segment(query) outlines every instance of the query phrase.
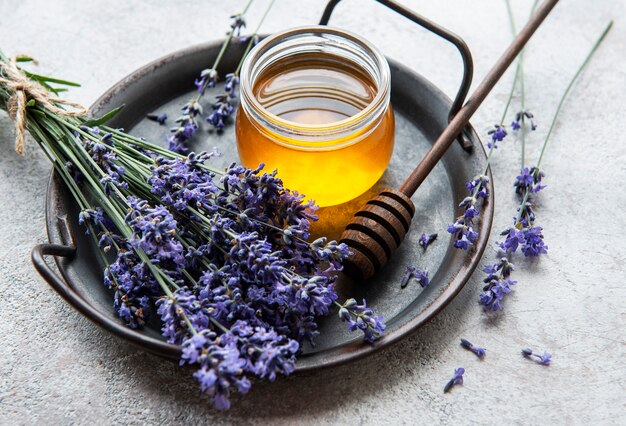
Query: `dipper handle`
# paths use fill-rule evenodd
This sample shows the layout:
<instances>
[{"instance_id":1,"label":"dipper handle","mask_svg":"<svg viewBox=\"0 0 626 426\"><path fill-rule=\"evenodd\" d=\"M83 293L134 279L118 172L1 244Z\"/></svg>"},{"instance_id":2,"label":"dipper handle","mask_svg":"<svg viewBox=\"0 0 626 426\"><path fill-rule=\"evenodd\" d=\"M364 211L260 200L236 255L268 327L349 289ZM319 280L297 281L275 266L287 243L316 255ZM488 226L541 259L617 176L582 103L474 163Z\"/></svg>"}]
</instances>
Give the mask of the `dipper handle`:
<instances>
[{"instance_id":1,"label":"dipper handle","mask_svg":"<svg viewBox=\"0 0 626 426\"><path fill-rule=\"evenodd\" d=\"M443 156L452 143L467 124L472 116L538 28L558 2L558 0L544 0L537 10L518 34L507 49L487 74L467 102L457 113L425 156L398 190L389 189L382 192L378 196L367 202L365 206L355 214L353 221L347 226L341 237L341 241L347 244L354 254L345 264L343 272L355 279L367 279L374 275L390 258L401 243L409 229L415 209L410 198Z\"/></svg>"}]
</instances>

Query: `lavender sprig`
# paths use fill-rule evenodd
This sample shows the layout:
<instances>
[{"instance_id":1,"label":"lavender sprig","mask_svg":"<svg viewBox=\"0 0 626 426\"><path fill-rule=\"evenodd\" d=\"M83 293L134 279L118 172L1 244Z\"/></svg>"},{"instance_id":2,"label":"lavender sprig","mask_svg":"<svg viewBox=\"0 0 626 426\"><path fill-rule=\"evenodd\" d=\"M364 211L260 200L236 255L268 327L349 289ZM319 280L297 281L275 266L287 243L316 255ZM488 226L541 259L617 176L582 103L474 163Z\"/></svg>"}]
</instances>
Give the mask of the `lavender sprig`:
<instances>
[{"instance_id":1,"label":"lavender sprig","mask_svg":"<svg viewBox=\"0 0 626 426\"><path fill-rule=\"evenodd\" d=\"M470 195L463 200L458 207L463 207L465 211L463 215L459 216L454 223L448 225L447 231L454 236L454 247L459 249L466 250L472 246L479 234L475 231L474 221L479 217L480 213L477 203L480 198L487 199L489 195L487 190L488 176L487 176L494 151L498 148L498 144L504 141L508 135L506 128L505 122L515 91L518 81L523 71L523 49L519 57L510 91L500 121L493 126L487 133L490 139L487 145L488 149L485 168L482 174L475 177L466 183L467 188ZM515 26L509 2L507 1L507 7L509 14L512 32L515 37L516 34ZM531 15L536 5L536 1L531 10Z\"/></svg>"},{"instance_id":2,"label":"lavender sprig","mask_svg":"<svg viewBox=\"0 0 626 426\"><path fill-rule=\"evenodd\" d=\"M216 58L211 67L201 71L200 76L194 83L196 85L198 93L182 107L182 115L176 119L177 126L170 129L171 134L168 138L169 149L178 153L185 153L189 150L187 143L194 135L198 128L197 117L203 113L203 109L200 104L200 100L207 89L215 86L218 79L217 68L225 52L233 37L240 32L245 25L244 15L254 0L249 0L247 4L242 12L231 16L232 21L230 26L231 28L226 37Z\"/></svg>"},{"instance_id":3,"label":"lavender sprig","mask_svg":"<svg viewBox=\"0 0 626 426\"><path fill-rule=\"evenodd\" d=\"M275 0L271 0L260 20L256 29L252 35L246 39L248 43L245 51L235 71L226 75L224 89L224 93L216 96L216 100L213 105L213 112L206 117L206 121L219 131L225 127L228 120L235 110L233 102L236 97L237 88L239 84L239 74L244 61L252 47L257 44L259 40L258 36L261 26L266 18L273 5Z\"/></svg>"},{"instance_id":4,"label":"lavender sprig","mask_svg":"<svg viewBox=\"0 0 626 426\"><path fill-rule=\"evenodd\" d=\"M480 296L479 302L488 310L496 311L502 309L501 303L505 295L511 292L511 286L516 284L516 281L510 279L511 272L514 270L514 265L510 263L506 257L502 257L498 263L484 267L483 271L487 273L487 276L484 280L485 285Z\"/></svg>"},{"instance_id":5,"label":"lavender sprig","mask_svg":"<svg viewBox=\"0 0 626 426\"><path fill-rule=\"evenodd\" d=\"M526 348L521 351L523 356L527 358L535 360L538 363L549 367L551 361L552 355L550 352L546 351L542 354L537 353L533 352L533 350L529 348Z\"/></svg>"},{"instance_id":6,"label":"lavender sprig","mask_svg":"<svg viewBox=\"0 0 626 426\"><path fill-rule=\"evenodd\" d=\"M506 237L504 241L497 244L507 253L512 254L520 247L525 256L537 256L547 253L548 247L544 242L543 228L535 225L536 216L533 207L532 195L537 193L546 187L541 183L545 175L540 167L560 112L569 93L575 82L612 27L612 20L607 26L586 57L568 84L560 100L543 143L540 155L536 167L524 167L521 173L517 176L514 184L515 190L521 200L517 210L517 214L513 222L513 226L503 231L501 235Z\"/></svg>"},{"instance_id":7,"label":"lavender sprig","mask_svg":"<svg viewBox=\"0 0 626 426\"><path fill-rule=\"evenodd\" d=\"M294 370L295 356L304 341L315 341L318 317L329 313L333 305L339 305L349 313L343 318L351 329L362 331L367 342L375 341L384 331L384 322L367 305L349 301L340 305L334 286L343 261L351 254L346 245L322 238L309 242L311 222L317 219L313 202L305 203L302 195L284 188L276 173L264 173L262 167L252 170L234 163L225 170L214 169L207 163L214 154L194 153L183 156L107 126L86 126L84 119L56 114L35 102L28 105L27 126L76 201L79 221L99 248L98 254L103 266L103 281L113 292L113 307L120 317L130 328L141 328L153 314L161 318L163 335L169 342L183 346L182 362L197 367L195 377L217 408L227 409L232 392L247 393L252 376L273 380ZM0 86L0 108L6 109L14 90L3 82ZM0 51L0 74L6 59Z\"/></svg>"},{"instance_id":8,"label":"lavender sprig","mask_svg":"<svg viewBox=\"0 0 626 426\"><path fill-rule=\"evenodd\" d=\"M456 368L453 376L447 383L444 388L444 393L448 393L455 385L462 385L463 383L463 376L465 372L465 368Z\"/></svg>"}]
</instances>

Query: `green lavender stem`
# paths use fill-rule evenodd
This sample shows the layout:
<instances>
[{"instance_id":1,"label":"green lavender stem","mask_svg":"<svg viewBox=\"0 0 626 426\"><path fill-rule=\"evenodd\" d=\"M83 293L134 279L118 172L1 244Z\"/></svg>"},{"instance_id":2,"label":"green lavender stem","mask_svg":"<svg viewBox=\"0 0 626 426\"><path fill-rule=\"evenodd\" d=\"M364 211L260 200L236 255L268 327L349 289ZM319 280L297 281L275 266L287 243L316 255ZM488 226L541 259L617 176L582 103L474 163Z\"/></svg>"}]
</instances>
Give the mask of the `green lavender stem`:
<instances>
[{"instance_id":1,"label":"green lavender stem","mask_svg":"<svg viewBox=\"0 0 626 426\"><path fill-rule=\"evenodd\" d=\"M234 75L238 76L244 61L247 55L253 46L255 37L257 36L262 25L273 5L276 0L271 0L256 28L254 33L250 36L250 40L249 40L245 51L234 73Z\"/></svg>"},{"instance_id":2,"label":"green lavender stem","mask_svg":"<svg viewBox=\"0 0 626 426\"><path fill-rule=\"evenodd\" d=\"M545 153L550 141L550 138L554 130L558 117L567 98L573 86L609 32L613 25L613 21L610 21L585 58L583 62L572 77L567 86L560 99L554 114L549 128L545 138L543 144L536 166L536 173L539 173L541 164L544 158ZM530 194L530 189L526 189L517 215L516 224L520 221L522 215Z\"/></svg>"},{"instance_id":3,"label":"green lavender stem","mask_svg":"<svg viewBox=\"0 0 626 426\"><path fill-rule=\"evenodd\" d=\"M513 87L514 87L519 77L520 93L520 99L521 111L525 111L525 89L524 66L524 60L525 48L520 52L516 70L516 75L514 79ZM510 26L512 34L515 38L517 31L510 0L506 0L507 13L509 18ZM525 149L526 127L522 126L520 130L521 150L521 171L525 165ZM535 0L531 8L529 19L534 12L539 0ZM509 103L508 102L502 120L503 122L509 107ZM525 122L525 117L522 116L521 120Z\"/></svg>"},{"instance_id":4,"label":"green lavender stem","mask_svg":"<svg viewBox=\"0 0 626 426\"><path fill-rule=\"evenodd\" d=\"M558 116L574 84L607 35L613 25L613 21L610 21L586 57L583 62L574 75L567 86L559 102L547 134L545 138L541 152L536 167L539 168L542 162L544 155L557 121Z\"/></svg>"},{"instance_id":5,"label":"green lavender stem","mask_svg":"<svg viewBox=\"0 0 626 426\"><path fill-rule=\"evenodd\" d=\"M215 72L223 56L234 35L234 29L231 29L227 34L226 38L222 45L220 50L211 68ZM203 85L201 89L194 99L195 102L198 102L204 93L207 88L209 82L208 78ZM249 0L245 7L240 15L244 16L247 12L254 0Z\"/></svg>"}]
</instances>

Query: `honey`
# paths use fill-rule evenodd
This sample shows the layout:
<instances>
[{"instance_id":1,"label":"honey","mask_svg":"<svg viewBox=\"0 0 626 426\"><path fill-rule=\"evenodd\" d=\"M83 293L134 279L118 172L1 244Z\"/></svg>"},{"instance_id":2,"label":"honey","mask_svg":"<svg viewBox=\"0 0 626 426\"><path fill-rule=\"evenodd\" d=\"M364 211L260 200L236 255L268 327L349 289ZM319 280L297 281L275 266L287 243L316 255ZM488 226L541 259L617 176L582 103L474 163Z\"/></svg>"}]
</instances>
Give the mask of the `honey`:
<instances>
[{"instance_id":1,"label":"honey","mask_svg":"<svg viewBox=\"0 0 626 426\"><path fill-rule=\"evenodd\" d=\"M315 200L319 206L337 205L356 197L369 189L383 174L391 157L394 141L394 116L389 100L389 81L376 73L376 63L365 66L361 57L352 57L333 46L327 49L319 46L337 31L322 27L300 29L308 39L284 55L285 49L279 49L283 54L263 63L263 52L256 60L262 65L253 73L254 65L248 63L254 52L247 57L242 73L242 100L236 118L237 147L242 165L253 168L263 162L269 170L276 169L285 186ZM300 40L302 35L290 33L273 42L275 46L293 39ZM324 39L310 38L320 35L313 30L324 31ZM382 71L388 73L388 66L384 61ZM305 49L313 43L317 49ZM345 45L354 49L349 40ZM267 40L262 43L273 45Z\"/></svg>"}]
</instances>

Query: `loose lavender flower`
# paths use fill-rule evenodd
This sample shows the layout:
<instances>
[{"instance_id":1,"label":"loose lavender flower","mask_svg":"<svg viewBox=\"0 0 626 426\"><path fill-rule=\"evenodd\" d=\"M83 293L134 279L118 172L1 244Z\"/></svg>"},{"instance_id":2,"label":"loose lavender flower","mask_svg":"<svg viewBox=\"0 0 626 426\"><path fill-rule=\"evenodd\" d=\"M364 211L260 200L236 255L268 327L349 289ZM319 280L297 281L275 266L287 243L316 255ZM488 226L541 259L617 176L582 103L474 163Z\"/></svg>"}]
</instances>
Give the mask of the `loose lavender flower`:
<instances>
[{"instance_id":1,"label":"loose lavender flower","mask_svg":"<svg viewBox=\"0 0 626 426\"><path fill-rule=\"evenodd\" d=\"M161 114L147 114L146 117L148 119L157 122L161 125L163 125L167 119L167 114L163 113Z\"/></svg>"},{"instance_id":2,"label":"loose lavender flower","mask_svg":"<svg viewBox=\"0 0 626 426\"><path fill-rule=\"evenodd\" d=\"M437 238L438 234L436 233L435 233L428 235L424 233L422 233L420 237L418 242L420 246L422 246L424 250Z\"/></svg>"},{"instance_id":3,"label":"loose lavender flower","mask_svg":"<svg viewBox=\"0 0 626 426\"><path fill-rule=\"evenodd\" d=\"M484 281L486 283L480 296L479 303L485 306L485 309L494 311L501 310L502 306L501 302L506 294L510 293L512 285L516 284L516 281L510 279L510 274L514 269L514 265L508 262L507 258L503 257L498 263L487 266L482 270L488 274Z\"/></svg>"},{"instance_id":4,"label":"loose lavender flower","mask_svg":"<svg viewBox=\"0 0 626 426\"><path fill-rule=\"evenodd\" d=\"M425 287L429 285L428 271L419 269L413 266L409 265L408 264L405 274L401 283L401 288L405 288L407 286L411 279L416 279L421 286Z\"/></svg>"},{"instance_id":5,"label":"loose lavender flower","mask_svg":"<svg viewBox=\"0 0 626 426\"><path fill-rule=\"evenodd\" d=\"M352 331L359 329L364 332L366 341L372 343L380 337L384 331L386 327L381 316L375 317L373 311L366 304L364 299L362 305L358 305L355 299L351 298L344 303L339 310L339 318L343 321L348 322L348 328Z\"/></svg>"},{"instance_id":6,"label":"loose lavender flower","mask_svg":"<svg viewBox=\"0 0 626 426\"><path fill-rule=\"evenodd\" d=\"M534 116L531 112L522 110L516 113L515 118L511 124L511 128L515 131L520 130L527 120L529 121L531 130L533 131L536 130L537 126L534 120Z\"/></svg>"},{"instance_id":7,"label":"loose lavender flower","mask_svg":"<svg viewBox=\"0 0 626 426\"><path fill-rule=\"evenodd\" d=\"M465 368L456 368L453 376L449 382L445 385L444 389L444 393L448 393L452 388L453 386L458 385L462 385L463 383L463 376L465 372Z\"/></svg>"},{"instance_id":8,"label":"loose lavender flower","mask_svg":"<svg viewBox=\"0 0 626 426\"><path fill-rule=\"evenodd\" d=\"M537 363L547 366L550 365L552 355L551 353L546 351L541 355L532 351L530 348L526 348L522 350L522 352L523 356L530 359L534 359Z\"/></svg>"},{"instance_id":9,"label":"loose lavender flower","mask_svg":"<svg viewBox=\"0 0 626 426\"><path fill-rule=\"evenodd\" d=\"M461 341L461 346L466 349L474 353L478 358L483 359L486 353L486 349L485 348L477 347L467 340L462 338Z\"/></svg>"}]
</instances>

